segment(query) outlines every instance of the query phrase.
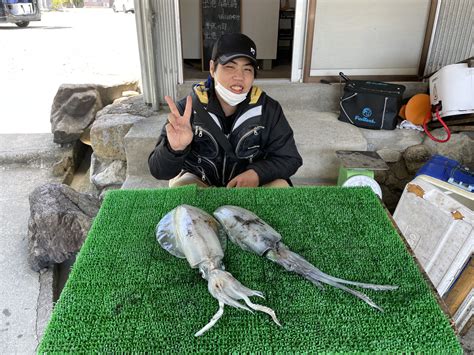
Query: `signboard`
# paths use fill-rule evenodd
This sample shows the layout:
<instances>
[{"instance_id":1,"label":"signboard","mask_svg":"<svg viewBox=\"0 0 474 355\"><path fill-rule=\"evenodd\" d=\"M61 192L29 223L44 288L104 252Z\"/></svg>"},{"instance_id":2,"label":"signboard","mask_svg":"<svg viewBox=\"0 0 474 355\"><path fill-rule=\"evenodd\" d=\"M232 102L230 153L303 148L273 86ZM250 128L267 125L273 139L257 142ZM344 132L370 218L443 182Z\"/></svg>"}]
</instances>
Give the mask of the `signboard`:
<instances>
[{"instance_id":1,"label":"signboard","mask_svg":"<svg viewBox=\"0 0 474 355\"><path fill-rule=\"evenodd\" d=\"M215 42L222 34L229 33L241 33L241 0L201 0L202 38L202 67L203 71L209 71L209 62L211 58L213 46Z\"/></svg>"}]
</instances>

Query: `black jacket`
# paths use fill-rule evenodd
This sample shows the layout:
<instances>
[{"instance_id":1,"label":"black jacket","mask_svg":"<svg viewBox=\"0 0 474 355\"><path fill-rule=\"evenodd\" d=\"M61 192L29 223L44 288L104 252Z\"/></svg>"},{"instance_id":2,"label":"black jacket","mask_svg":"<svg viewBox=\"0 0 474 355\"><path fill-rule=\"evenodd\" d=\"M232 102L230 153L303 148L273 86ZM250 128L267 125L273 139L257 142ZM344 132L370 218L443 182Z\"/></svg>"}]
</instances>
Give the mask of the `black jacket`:
<instances>
[{"instance_id":1,"label":"black jacket","mask_svg":"<svg viewBox=\"0 0 474 355\"><path fill-rule=\"evenodd\" d=\"M230 133L227 138L233 149L234 157L229 156L217 142L215 137L209 131L217 128L221 131L222 123L225 117L214 91L201 83L194 86L193 91L209 114L205 115L198 115L194 106L191 121L194 134L193 142L183 151L179 152L172 151L167 141L166 130L164 126L154 151L150 155L148 161L151 174L158 179L171 179L177 175L183 170L195 174L208 184L212 186L226 186L231 179L246 170L254 169L259 176L260 186L278 178L289 179L302 164L302 159L296 148L292 130L285 117L279 103L268 96L259 87L253 86L246 100L238 105L234 123ZM186 97L177 103L178 110L183 114L186 102Z\"/></svg>"}]
</instances>

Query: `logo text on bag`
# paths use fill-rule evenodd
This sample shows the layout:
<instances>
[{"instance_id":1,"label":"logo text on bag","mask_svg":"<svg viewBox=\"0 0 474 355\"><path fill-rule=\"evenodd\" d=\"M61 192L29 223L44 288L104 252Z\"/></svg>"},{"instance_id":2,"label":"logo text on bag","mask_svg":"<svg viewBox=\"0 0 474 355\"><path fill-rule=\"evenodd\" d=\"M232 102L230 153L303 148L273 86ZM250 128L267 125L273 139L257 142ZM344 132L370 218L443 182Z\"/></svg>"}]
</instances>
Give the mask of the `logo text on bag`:
<instances>
[{"instance_id":1,"label":"logo text on bag","mask_svg":"<svg viewBox=\"0 0 474 355\"><path fill-rule=\"evenodd\" d=\"M372 124L375 124L375 120L369 118L371 117L373 112L372 111L369 107L365 107L362 111L362 118L360 115L356 115L354 118L355 120Z\"/></svg>"}]
</instances>

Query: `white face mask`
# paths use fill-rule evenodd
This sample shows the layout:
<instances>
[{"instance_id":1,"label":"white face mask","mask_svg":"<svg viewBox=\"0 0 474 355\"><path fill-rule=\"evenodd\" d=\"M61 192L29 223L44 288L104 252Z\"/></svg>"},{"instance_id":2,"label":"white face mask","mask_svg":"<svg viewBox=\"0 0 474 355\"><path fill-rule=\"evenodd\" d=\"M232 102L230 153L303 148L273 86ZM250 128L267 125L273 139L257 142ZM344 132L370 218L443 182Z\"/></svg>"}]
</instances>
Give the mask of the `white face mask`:
<instances>
[{"instance_id":1,"label":"white face mask","mask_svg":"<svg viewBox=\"0 0 474 355\"><path fill-rule=\"evenodd\" d=\"M215 90L224 101L231 106L235 106L244 101L247 95L247 93L237 94L227 89L223 86L215 79L214 78L215 84Z\"/></svg>"}]
</instances>

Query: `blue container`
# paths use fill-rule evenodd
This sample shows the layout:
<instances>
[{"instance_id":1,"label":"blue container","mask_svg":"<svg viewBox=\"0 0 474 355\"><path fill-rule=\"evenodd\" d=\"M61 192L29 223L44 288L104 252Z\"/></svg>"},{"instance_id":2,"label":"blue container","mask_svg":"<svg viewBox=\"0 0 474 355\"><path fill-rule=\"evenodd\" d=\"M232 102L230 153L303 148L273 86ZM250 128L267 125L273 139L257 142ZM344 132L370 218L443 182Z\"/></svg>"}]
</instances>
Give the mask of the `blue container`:
<instances>
[{"instance_id":1,"label":"blue container","mask_svg":"<svg viewBox=\"0 0 474 355\"><path fill-rule=\"evenodd\" d=\"M18 3L18 0L3 0L4 4L14 4Z\"/></svg>"},{"instance_id":2,"label":"blue container","mask_svg":"<svg viewBox=\"0 0 474 355\"><path fill-rule=\"evenodd\" d=\"M474 191L474 173L467 168L462 166L458 161L439 155L433 155L430 160L421 167L416 174L416 176L424 174L449 183L470 191Z\"/></svg>"}]
</instances>

